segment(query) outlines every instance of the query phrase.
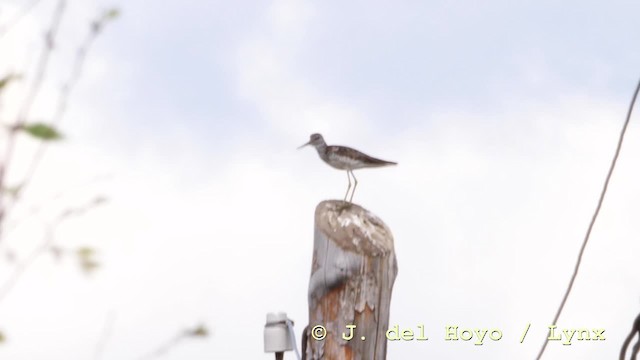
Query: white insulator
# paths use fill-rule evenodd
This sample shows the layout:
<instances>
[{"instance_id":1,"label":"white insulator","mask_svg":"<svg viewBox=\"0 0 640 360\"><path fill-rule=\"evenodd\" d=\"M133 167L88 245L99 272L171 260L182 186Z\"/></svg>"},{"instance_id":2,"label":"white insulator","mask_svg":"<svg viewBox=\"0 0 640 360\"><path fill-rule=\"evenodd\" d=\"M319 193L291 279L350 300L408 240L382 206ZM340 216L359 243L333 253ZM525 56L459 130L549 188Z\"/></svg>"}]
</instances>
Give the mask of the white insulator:
<instances>
[{"instance_id":1,"label":"white insulator","mask_svg":"<svg viewBox=\"0 0 640 360\"><path fill-rule=\"evenodd\" d=\"M286 313L281 312L277 313L268 313L264 331L264 352L280 352L289 351L293 349L291 342L291 337L286 321L287 321L287 317Z\"/></svg>"}]
</instances>

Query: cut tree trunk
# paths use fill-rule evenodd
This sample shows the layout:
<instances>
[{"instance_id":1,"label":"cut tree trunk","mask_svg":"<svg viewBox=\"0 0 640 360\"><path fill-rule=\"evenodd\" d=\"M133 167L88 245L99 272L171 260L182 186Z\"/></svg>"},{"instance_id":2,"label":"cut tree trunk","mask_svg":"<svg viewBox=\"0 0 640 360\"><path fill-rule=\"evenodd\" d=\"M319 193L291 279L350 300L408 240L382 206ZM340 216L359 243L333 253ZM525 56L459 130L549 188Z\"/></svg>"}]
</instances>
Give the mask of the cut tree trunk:
<instances>
[{"instance_id":1,"label":"cut tree trunk","mask_svg":"<svg viewBox=\"0 0 640 360\"><path fill-rule=\"evenodd\" d=\"M306 336L306 350L303 356L307 359L350 360L356 359L371 360L382 360L386 358L387 333L389 322L389 313L392 290L397 271L397 265L392 235L388 227L376 216L359 206L342 201L328 200L318 204L315 214L314 245L312 267L308 291L309 309L309 324ZM326 329L326 338L318 340L323 334L322 329ZM353 333L352 339L344 339L349 337Z\"/></svg>"}]
</instances>

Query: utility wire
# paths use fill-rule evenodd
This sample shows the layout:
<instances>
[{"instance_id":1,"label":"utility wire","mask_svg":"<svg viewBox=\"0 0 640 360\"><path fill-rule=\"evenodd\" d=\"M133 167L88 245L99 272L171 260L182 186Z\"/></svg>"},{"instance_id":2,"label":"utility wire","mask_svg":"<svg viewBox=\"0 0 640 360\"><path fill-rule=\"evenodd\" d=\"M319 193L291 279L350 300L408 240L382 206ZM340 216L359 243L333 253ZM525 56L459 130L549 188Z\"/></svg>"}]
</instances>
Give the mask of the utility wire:
<instances>
[{"instance_id":1,"label":"utility wire","mask_svg":"<svg viewBox=\"0 0 640 360\"><path fill-rule=\"evenodd\" d=\"M632 340L637 332L638 336L638 340L634 346L631 354L632 354L631 360L636 360L636 357L640 348L640 315L638 315L635 320L631 331L625 340L622 347L620 355L620 360L625 360L626 356L626 352Z\"/></svg>"},{"instance_id":2,"label":"utility wire","mask_svg":"<svg viewBox=\"0 0 640 360\"><path fill-rule=\"evenodd\" d=\"M572 276L566 291L552 323L552 326L556 324L565 305L579 271L583 255L587 244L589 240L592 229L600 211L612 174L616 164L631 116L636 99L640 90L640 81L639 81L631 101L624 124L620 133L615 153L613 158L596 208L584 238ZM548 336L544 342L536 360L540 360L544 352L549 341Z\"/></svg>"},{"instance_id":3,"label":"utility wire","mask_svg":"<svg viewBox=\"0 0 640 360\"><path fill-rule=\"evenodd\" d=\"M294 349L296 356L298 360L301 360L301 357L297 347L297 343L295 337L295 332L294 330L293 323L290 319L286 319L286 324L288 328L290 337L290 340Z\"/></svg>"}]
</instances>

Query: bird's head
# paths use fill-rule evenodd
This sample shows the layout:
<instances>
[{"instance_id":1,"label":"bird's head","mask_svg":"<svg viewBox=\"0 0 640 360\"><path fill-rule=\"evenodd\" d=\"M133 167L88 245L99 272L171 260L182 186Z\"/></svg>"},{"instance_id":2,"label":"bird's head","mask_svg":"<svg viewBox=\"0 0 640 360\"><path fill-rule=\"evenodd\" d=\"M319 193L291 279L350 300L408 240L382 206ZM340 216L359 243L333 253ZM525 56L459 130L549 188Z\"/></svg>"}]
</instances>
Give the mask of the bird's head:
<instances>
[{"instance_id":1,"label":"bird's head","mask_svg":"<svg viewBox=\"0 0 640 360\"><path fill-rule=\"evenodd\" d=\"M308 145L311 145L315 147L325 145L325 142L321 134L317 133L315 133L310 136L310 140L306 143L297 148L299 149Z\"/></svg>"}]
</instances>

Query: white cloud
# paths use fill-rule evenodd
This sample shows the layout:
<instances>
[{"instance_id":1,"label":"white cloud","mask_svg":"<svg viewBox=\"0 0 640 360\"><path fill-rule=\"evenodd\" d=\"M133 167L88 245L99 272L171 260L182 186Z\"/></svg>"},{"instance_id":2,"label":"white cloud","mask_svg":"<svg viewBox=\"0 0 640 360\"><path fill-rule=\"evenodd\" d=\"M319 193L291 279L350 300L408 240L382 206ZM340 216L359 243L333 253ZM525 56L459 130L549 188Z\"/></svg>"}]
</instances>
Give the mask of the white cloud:
<instances>
[{"instance_id":1,"label":"white cloud","mask_svg":"<svg viewBox=\"0 0 640 360\"><path fill-rule=\"evenodd\" d=\"M305 41L304 34L309 22L313 15L313 10L309 4L300 1L282 0L273 3L268 13L268 20L266 24L258 23L245 41L241 43L230 61L232 70L237 75L237 89L240 96L247 100L249 105L258 109L263 119L268 122L287 139L296 142L303 140L312 132L339 132L343 134L353 133L363 128L365 123L363 111L327 94L320 93L305 77L296 61L296 49Z\"/></svg>"}]
</instances>

